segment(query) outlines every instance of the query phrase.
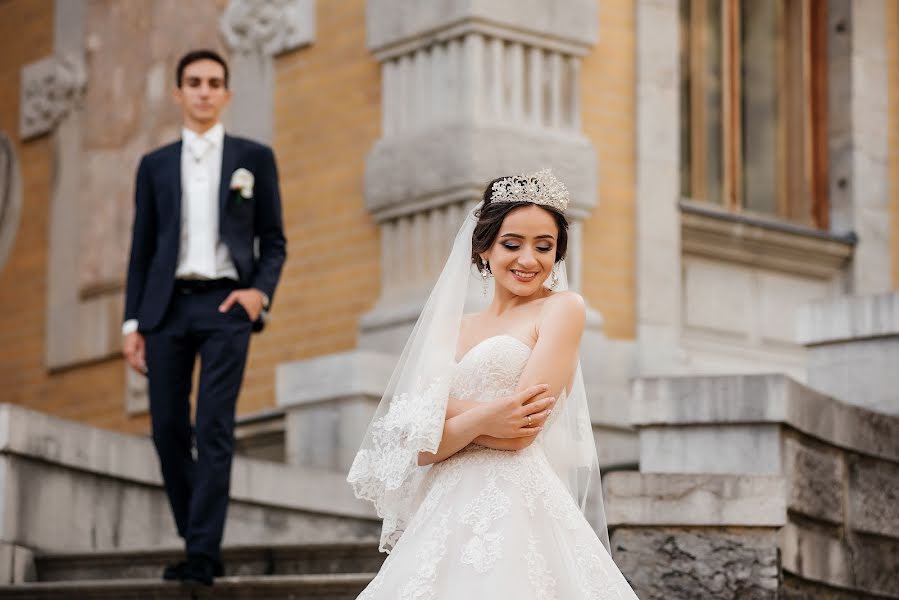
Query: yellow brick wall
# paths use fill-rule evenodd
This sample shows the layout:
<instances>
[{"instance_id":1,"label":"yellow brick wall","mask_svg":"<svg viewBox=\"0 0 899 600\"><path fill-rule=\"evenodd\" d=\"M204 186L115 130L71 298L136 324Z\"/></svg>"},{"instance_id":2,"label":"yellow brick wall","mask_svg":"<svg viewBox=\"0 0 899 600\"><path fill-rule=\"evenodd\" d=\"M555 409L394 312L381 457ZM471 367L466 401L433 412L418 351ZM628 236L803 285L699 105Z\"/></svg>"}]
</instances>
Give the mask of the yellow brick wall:
<instances>
[{"instance_id":1,"label":"yellow brick wall","mask_svg":"<svg viewBox=\"0 0 899 600\"><path fill-rule=\"evenodd\" d=\"M364 157L380 133L380 89L378 65L365 48L365 0L317 3L316 44L276 58L275 151L279 161L289 255L269 327L261 336L254 336L239 412L251 412L274 405L275 366L279 363L354 348L358 316L373 305L379 290L379 232L363 206ZM108 428L138 432L148 432L147 417L126 417L123 406L124 366L120 358L49 374L44 365L49 203L52 181L52 138L47 136L17 146L23 177L23 214L11 257L0 274L0 401L19 403L30 408ZM17 141L21 66L53 53L53 0L7 0L0 3L0 40L6 40L0 53L0 77L11 84L0 87L0 127Z\"/></svg>"},{"instance_id":2,"label":"yellow brick wall","mask_svg":"<svg viewBox=\"0 0 899 600\"><path fill-rule=\"evenodd\" d=\"M275 366L284 362L355 348L358 317L372 306L379 295L379 230L364 207L363 184L365 157L380 134L380 77L378 64L365 47L365 0L317 3L316 41L312 46L277 58L274 147L279 163L288 249L288 258L276 296L270 329L254 338L239 410L245 413L274 405Z\"/></svg>"},{"instance_id":3,"label":"yellow brick wall","mask_svg":"<svg viewBox=\"0 0 899 600\"><path fill-rule=\"evenodd\" d=\"M618 339L632 339L635 335L635 200L636 175L635 148L635 74L635 8L633 0L602 0L599 4L599 21L600 41L584 60L581 73L583 129L597 149L599 181L599 205L584 226L583 271L583 292L587 300L602 313L605 319L605 332L608 337Z\"/></svg>"},{"instance_id":4,"label":"yellow brick wall","mask_svg":"<svg viewBox=\"0 0 899 600\"><path fill-rule=\"evenodd\" d=\"M48 56L53 52L53 0L7 0L0 3L0 38L3 42L0 63L0 126L15 143L22 181L23 205L20 222L9 259L0 272L0 401L18 403L37 410L117 429L142 430L146 427L144 419L126 419L122 409L124 378L121 360L110 360L51 375L47 373L44 364L48 244L47 240L49 209L52 181L52 138L48 136L22 143L18 136L21 66Z\"/></svg>"},{"instance_id":5,"label":"yellow brick wall","mask_svg":"<svg viewBox=\"0 0 899 600\"><path fill-rule=\"evenodd\" d=\"M891 239L892 278L894 289L899 289L899 1L893 0L886 3L887 49L888 56L889 98L888 112L889 118L889 152Z\"/></svg>"}]
</instances>

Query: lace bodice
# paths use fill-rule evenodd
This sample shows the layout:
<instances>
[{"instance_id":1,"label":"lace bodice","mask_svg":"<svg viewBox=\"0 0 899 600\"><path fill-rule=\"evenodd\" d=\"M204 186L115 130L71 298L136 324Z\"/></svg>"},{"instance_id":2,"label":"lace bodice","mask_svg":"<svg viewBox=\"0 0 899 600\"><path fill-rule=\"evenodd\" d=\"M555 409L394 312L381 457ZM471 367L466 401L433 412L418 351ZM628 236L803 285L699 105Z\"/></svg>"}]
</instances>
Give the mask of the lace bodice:
<instances>
[{"instance_id":1,"label":"lace bodice","mask_svg":"<svg viewBox=\"0 0 899 600\"><path fill-rule=\"evenodd\" d=\"M450 381L449 395L454 398L485 402L514 393L522 373L531 354L531 349L526 343L506 333L486 338L471 348L456 365ZM557 420L560 411L554 411L544 425L544 429L550 428ZM558 409L566 400L566 393L563 391L556 405Z\"/></svg>"},{"instance_id":2,"label":"lace bodice","mask_svg":"<svg viewBox=\"0 0 899 600\"><path fill-rule=\"evenodd\" d=\"M466 400L489 401L514 392L522 372L531 353L530 347L519 339L507 334L501 334L484 339L469 350L456 365L450 383L450 396Z\"/></svg>"}]
</instances>

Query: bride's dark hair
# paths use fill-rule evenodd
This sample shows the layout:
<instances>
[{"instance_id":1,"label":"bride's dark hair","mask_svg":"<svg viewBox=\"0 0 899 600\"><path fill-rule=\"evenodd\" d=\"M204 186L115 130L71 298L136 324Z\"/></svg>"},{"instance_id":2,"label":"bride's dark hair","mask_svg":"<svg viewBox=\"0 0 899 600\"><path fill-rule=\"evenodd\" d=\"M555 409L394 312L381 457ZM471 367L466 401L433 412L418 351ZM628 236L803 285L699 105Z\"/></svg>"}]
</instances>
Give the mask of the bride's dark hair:
<instances>
[{"instance_id":1,"label":"bride's dark hair","mask_svg":"<svg viewBox=\"0 0 899 600\"><path fill-rule=\"evenodd\" d=\"M494 203L490 201L493 185L497 182L503 181L511 177L505 176L494 179L487 185L483 195L483 204L477 215L478 222L472 235L472 254L471 261L480 269L479 255L489 249L494 243L506 216L514 210L520 207L534 204L530 202L506 202ZM563 213L553 207L540 204L535 204L553 216L558 228L555 262L563 260L567 251L568 233L568 222Z\"/></svg>"}]
</instances>

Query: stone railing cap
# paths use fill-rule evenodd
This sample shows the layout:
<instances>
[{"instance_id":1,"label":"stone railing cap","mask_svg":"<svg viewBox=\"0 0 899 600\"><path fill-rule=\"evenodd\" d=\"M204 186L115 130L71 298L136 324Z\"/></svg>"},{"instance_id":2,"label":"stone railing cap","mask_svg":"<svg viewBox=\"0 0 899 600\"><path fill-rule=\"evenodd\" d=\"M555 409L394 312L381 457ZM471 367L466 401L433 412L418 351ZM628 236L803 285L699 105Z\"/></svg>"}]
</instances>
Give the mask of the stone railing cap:
<instances>
[{"instance_id":1,"label":"stone railing cap","mask_svg":"<svg viewBox=\"0 0 899 600\"><path fill-rule=\"evenodd\" d=\"M52 463L63 467L113 478L156 486L162 485L156 456L150 438L108 431L48 415L10 404L0 404L0 455L11 455ZM236 500L332 515L374 519L376 515L373 506L355 497L343 473L281 464L235 456L232 469L231 498Z\"/></svg>"},{"instance_id":2,"label":"stone railing cap","mask_svg":"<svg viewBox=\"0 0 899 600\"><path fill-rule=\"evenodd\" d=\"M635 382L631 417L635 427L679 427L693 425L772 423L784 425L844 448L899 463L899 417L868 410L841 402L805 386L782 374L756 375L683 376L642 378Z\"/></svg>"}]
</instances>

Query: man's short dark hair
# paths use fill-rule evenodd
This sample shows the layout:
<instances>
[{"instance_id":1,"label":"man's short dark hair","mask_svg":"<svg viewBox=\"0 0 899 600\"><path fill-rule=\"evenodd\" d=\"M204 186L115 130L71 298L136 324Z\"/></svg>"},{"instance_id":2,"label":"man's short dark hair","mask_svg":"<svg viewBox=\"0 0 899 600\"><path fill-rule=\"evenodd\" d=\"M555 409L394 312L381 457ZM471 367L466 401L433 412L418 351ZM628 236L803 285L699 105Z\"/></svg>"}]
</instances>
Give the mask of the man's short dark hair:
<instances>
[{"instance_id":1,"label":"man's short dark hair","mask_svg":"<svg viewBox=\"0 0 899 600\"><path fill-rule=\"evenodd\" d=\"M229 72L227 64L222 56L213 50L203 49L188 52L178 61L176 72L176 84L178 88L182 88L184 70L192 63L202 60L211 60L220 64L224 70L224 84L226 89L228 87L229 77Z\"/></svg>"}]
</instances>

